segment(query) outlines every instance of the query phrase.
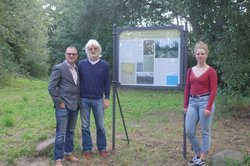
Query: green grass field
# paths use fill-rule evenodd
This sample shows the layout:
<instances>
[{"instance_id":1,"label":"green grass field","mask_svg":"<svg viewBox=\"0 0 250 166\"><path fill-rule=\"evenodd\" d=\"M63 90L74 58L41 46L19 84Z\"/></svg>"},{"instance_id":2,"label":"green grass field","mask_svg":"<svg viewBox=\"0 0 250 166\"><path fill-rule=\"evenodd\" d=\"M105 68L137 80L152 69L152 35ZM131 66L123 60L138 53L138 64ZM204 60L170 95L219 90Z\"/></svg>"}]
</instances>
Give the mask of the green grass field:
<instances>
[{"instance_id":1,"label":"green grass field","mask_svg":"<svg viewBox=\"0 0 250 166\"><path fill-rule=\"evenodd\" d=\"M53 135L55 126L55 122L54 113L52 107L52 103L49 95L47 89L47 82L37 80L17 79L12 79L7 87L3 89L0 89L0 101L1 105L0 110L0 135L1 139L0 144L0 161L6 161L11 164L18 156L23 155L31 155L34 151L37 142Z\"/></svg>"},{"instance_id":2,"label":"green grass field","mask_svg":"<svg viewBox=\"0 0 250 166\"><path fill-rule=\"evenodd\" d=\"M183 91L171 90L154 90L117 88L128 133L130 140L130 145L127 144L125 133L117 101L116 104L116 151L112 153L109 160L104 161L97 157L92 161L86 161L81 158L81 130L80 117L78 120L75 138L75 154L80 157L82 163L89 165L122 165L126 166L135 165L169 165L173 162L180 165L185 165L186 161L182 159L183 107ZM16 78L18 79L11 79L7 87L0 89L0 164L15 165L16 160L21 157L34 157L36 147L38 143L49 138L53 138L55 133L55 118L53 104L47 89L48 83L47 81ZM105 126L107 131L108 145L110 150L112 143L112 117L113 113L112 94L112 87L111 92L110 106L105 112ZM220 136L223 131L218 130L218 126L223 122L217 118L222 118L218 110L217 116L214 121L213 129L215 130L215 142L221 140ZM44 154L44 160L49 160L49 163L53 163L53 148L48 153ZM218 142L222 148L229 145L237 149L237 144L230 145L227 140L222 140L226 142ZM92 115L91 124L93 139L95 139L95 127ZM249 138L249 131L242 137L246 142ZM211 150L212 154L218 151L215 145Z\"/></svg>"}]
</instances>

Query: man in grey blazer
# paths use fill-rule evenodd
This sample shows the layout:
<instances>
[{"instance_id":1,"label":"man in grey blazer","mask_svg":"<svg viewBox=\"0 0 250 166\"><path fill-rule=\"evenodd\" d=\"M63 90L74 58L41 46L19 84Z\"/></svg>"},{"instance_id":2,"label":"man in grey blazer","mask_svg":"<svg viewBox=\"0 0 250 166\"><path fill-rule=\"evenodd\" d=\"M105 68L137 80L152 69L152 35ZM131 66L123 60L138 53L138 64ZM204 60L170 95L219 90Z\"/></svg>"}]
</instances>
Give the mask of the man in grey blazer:
<instances>
[{"instance_id":1,"label":"man in grey blazer","mask_svg":"<svg viewBox=\"0 0 250 166\"><path fill-rule=\"evenodd\" d=\"M65 56L65 61L61 63L54 66L52 70L51 76L49 81L48 90L54 103L55 112L56 120L56 131L54 153L54 159L56 162L56 166L62 166L63 159L70 161L77 162L80 160L73 156L74 144L74 130L76 126L79 109L80 103L79 87L79 83L78 72L75 63L78 57L77 48L71 46L66 49Z\"/></svg>"}]
</instances>

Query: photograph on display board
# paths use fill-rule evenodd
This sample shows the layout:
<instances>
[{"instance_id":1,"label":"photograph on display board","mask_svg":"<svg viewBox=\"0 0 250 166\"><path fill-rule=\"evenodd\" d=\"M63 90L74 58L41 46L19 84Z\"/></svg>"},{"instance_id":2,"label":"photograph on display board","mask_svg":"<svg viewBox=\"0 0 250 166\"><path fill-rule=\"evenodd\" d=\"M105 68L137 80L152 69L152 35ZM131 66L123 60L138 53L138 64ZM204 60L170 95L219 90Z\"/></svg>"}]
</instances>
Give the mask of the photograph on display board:
<instances>
[{"instance_id":1,"label":"photograph on display board","mask_svg":"<svg viewBox=\"0 0 250 166\"><path fill-rule=\"evenodd\" d=\"M155 58L178 58L178 52L179 42L176 40L156 40L155 43Z\"/></svg>"},{"instance_id":2,"label":"photograph on display board","mask_svg":"<svg viewBox=\"0 0 250 166\"><path fill-rule=\"evenodd\" d=\"M144 48L144 55L154 55L154 50L155 52L154 45L154 40L144 40L143 44Z\"/></svg>"},{"instance_id":3,"label":"photograph on display board","mask_svg":"<svg viewBox=\"0 0 250 166\"><path fill-rule=\"evenodd\" d=\"M137 83L138 84L153 84L154 82L154 78L153 73L137 73L136 77Z\"/></svg>"}]
</instances>

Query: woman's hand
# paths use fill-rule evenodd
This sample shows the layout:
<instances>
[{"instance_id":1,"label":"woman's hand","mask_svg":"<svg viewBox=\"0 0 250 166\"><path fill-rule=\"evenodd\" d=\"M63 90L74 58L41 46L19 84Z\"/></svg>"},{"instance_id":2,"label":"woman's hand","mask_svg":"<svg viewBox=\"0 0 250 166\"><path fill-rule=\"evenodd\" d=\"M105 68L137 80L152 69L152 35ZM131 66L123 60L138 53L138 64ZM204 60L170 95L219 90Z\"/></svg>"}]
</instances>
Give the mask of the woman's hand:
<instances>
[{"instance_id":1,"label":"woman's hand","mask_svg":"<svg viewBox=\"0 0 250 166\"><path fill-rule=\"evenodd\" d=\"M205 108L204 115L207 116L205 117L210 116L211 112L212 111L210 111L206 109Z\"/></svg>"},{"instance_id":2,"label":"woman's hand","mask_svg":"<svg viewBox=\"0 0 250 166\"><path fill-rule=\"evenodd\" d=\"M187 111L187 108L184 108L184 113L188 112Z\"/></svg>"}]
</instances>

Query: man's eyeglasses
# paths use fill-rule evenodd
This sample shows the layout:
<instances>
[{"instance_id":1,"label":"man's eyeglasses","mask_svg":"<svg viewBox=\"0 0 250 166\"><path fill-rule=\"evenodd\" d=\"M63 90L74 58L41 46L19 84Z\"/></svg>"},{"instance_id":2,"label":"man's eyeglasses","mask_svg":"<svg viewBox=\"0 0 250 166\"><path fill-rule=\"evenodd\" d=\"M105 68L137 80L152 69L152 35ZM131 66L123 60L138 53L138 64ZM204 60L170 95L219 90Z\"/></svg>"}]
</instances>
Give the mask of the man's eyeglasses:
<instances>
[{"instance_id":1,"label":"man's eyeglasses","mask_svg":"<svg viewBox=\"0 0 250 166\"><path fill-rule=\"evenodd\" d=\"M71 55L75 56L78 54L74 53L65 53L69 56Z\"/></svg>"}]
</instances>

